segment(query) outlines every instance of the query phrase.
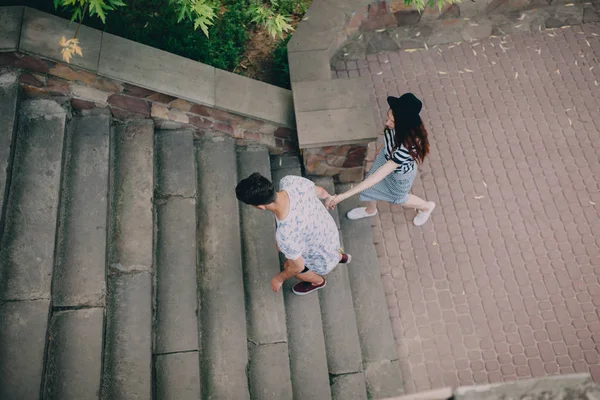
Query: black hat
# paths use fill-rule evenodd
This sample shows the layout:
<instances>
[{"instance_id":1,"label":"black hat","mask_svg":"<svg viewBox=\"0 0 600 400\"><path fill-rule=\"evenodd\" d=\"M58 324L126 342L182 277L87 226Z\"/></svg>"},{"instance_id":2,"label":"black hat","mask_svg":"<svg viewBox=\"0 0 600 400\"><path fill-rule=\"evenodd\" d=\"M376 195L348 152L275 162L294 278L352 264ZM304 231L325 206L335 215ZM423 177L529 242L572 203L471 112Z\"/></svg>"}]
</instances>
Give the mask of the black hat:
<instances>
[{"instance_id":1,"label":"black hat","mask_svg":"<svg viewBox=\"0 0 600 400\"><path fill-rule=\"evenodd\" d=\"M394 115L396 125L408 128L410 128L421 125L422 122L419 114L422 108L422 103L413 93L405 93L399 98L391 96L387 97L387 101Z\"/></svg>"}]
</instances>

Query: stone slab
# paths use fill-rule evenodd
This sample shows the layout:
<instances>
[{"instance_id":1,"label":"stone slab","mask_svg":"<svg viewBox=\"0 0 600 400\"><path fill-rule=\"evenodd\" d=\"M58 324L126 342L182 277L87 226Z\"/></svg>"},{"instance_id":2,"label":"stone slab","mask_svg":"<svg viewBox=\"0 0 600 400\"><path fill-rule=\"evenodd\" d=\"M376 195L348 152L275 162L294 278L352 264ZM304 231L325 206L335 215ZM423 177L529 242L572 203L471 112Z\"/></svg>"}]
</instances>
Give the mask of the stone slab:
<instances>
[{"instance_id":1,"label":"stone slab","mask_svg":"<svg viewBox=\"0 0 600 400\"><path fill-rule=\"evenodd\" d=\"M293 400L293 395L289 363L288 346L286 342L270 344L258 345L249 344L249 362L248 375L250 394L251 398L265 400Z\"/></svg>"},{"instance_id":2,"label":"stone slab","mask_svg":"<svg viewBox=\"0 0 600 400\"><path fill-rule=\"evenodd\" d=\"M297 156L279 155L270 155L270 162L271 170L281 170L283 169L291 171L295 171L300 170L301 166L301 162ZM273 182L278 184L278 182L273 181Z\"/></svg>"},{"instance_id":3,"label":"stone slab","mask_svg":"<svg viewBox=\"0 0 600 400\"><path fill-rule=\"evenodd\" d=\"M196 194L196 176L194 160L193 131L183 130L161 130L156 133L156 150L157 176L156 189L158 194L163 196L170 195L176 195L186 197L194 197Z\"/></svg>"},{"instance_id":4,"label":"stone slab","mask_svg":"<svg viewBox=\"0 0 600 400\"><path fill-rule=\"evenodd\" d=\"M54 251L60 187L66 112L59 104L52 100L26 100L20 104L20 110L10 191L6 206L6 218L4 231L0 243L0 275L0 298L6 300L49 299L54 261Z\"/></svg>"},{"instance_id":5,"label":"stone slab","mask_svg":"<svg viewBox=\"0 0 600 400\"><path fill-rule=\"evenodd\" d=\"M0 360L0 399L38 399L41 387L49 306L49 300L38 300L34 301L27 301L0 303Z\"/></svg>"},{"instance_id":6,"label":"stone slab","mask_svg":"<svg viewBox=\"0 0 600 400\"><path fill-rule=\"evenodd\" d=\"M24 12L23 23L19 47L19 51L45 57L54 60L63 61L61 54L62 47L58 44L63 35L66 39L72 38L77 27L77 23L73 22L27 7ZM95 72L98 68L102 38L102 32L98 30L81 25L78 35L79 44L82 48L83 57L76 55L71 58L70 65L83 68Z\"/></svg>"},{"instance_id":7,"label":"stone slab","mask_svg":"<svg viewBox=\"0 0 600 400\"><path fill-rule=\"evenodd\" d=\"M239 202L240 215L244 278L244 283L246 294L246 306L248 333L248 340L255 344L264 344L288 341L283 298L282 293L273 293L270 286L271 279L280 272L279 260L275 240L275 222L272 214ZM257 171L270 180L271 176L268 150L264 148L246 148L238 148L237 164L239 181Z\"/></svg>"},{"instance_id":8,"label":"stone slab","mask_svg":"<svg viewBox=\"0 0 600 400\"><path fill-rule=\"evenodd\" d=\"M460 387L455 390L454 397L457 400L494 400L500 398L521 398L525 396L531 396L545 392L562 391L566 388L573 388L591 381L589 373L580 373L555 376L548 376L543 378L522 380L510 382L506 382L502 384L493 384L472 386Z\"/></svg>"},{"instance_id":9,"label":"stone slab","mask_svg":"<svg viewBox=\"0 0 600 400\"><path fill-rule=\"evenodd\" d=\"M352 221L344 217L349 210L359 205L357 195L338 205L341 218L342 235L346 248L353 256L352 263L347 267L348 271L362 352L363 362L367 365L386 365L393 361L398 359L385 296L381 280L377 257L373 241L371 225L368 219ZM379 373L371 375L365 366L365 374L369 393L382 392L389 396L400 394L402 387L402 379L397 364L389 379L381 380ZM351 185L344 184L336 186L336 192L341 193L349 189Z\"/></svg>"},{"instance_id":10,"label":"stone slab","mask_svg":"<svg viewBox=\"0 0 600 400\"><path fill-rule=\"evenodd\" d=\"M8 195L8 188L10 180L15 137L19 88L18 76L16 72L8 71L0 75L0 107L3 111L0 115L0 238L3 230L5 205Z\"/></svg>"},{"instance_id":11,"label":"stone slab","mask_svg":"<svg viewBox=\"0 0 600 400\"><path fill-rule=\"evenodd\" d=\"M316 81L298 82L294 84L294 104L297 112L303 112L361 107L370 108L371 81L363 78L356 78L354 79L347 79Z\"/></svg>"},{"instance_id":12,"label":"stone slab","mask_svg":"<svg viewBox=\"0 0 600 400\"><path fill-rule=\"evenodd\" d=\"M199 356L197 351L162 355L156 356L156 400L199 400L201 397L201 392L199 366Z\"/></svg>"},{"instance_id":13,"label":"stone slab","mask_svg":"<svg viewBox=\"0 0 600 400\"><path fill-rule=\"evenodd\" d=\"M78 116L71 122L67 153L66 170L63 180L63 197L61 207L60 257L55 269L53 291L53 306L103 306L106 288L105 276L106 272L106 232L108 188L110 118L107 113L98 115Z\"/></svg>"},{"instance_id":14,"label":"stone slab","mask_svg":"<svg viewBox=\"0 0 600 400\"><path fill-rule=\"evenodd\" d=\"M196 202L194 198L170 197L166 202L157 204L156 288L156 310L155 343L154 352L158 354L198 349L197 298L196 249ZM181 159L182 164L194 163L193 156L186 159Z\"/></svg>"},{"instance_id":15,"label":"stone slab","mask_svg":"<svg viewBox=\"0 0 600 400\"><path fill-rule=\"evenodd\" d=\"M299 144L300 148L319 147L329 145L339 145L351 143L367 142L376 139L379 133L375 125L372 109L369 107L360 107L358 108L348 108L328 110L301 112L296 113Z\"/></svg>"},{"instance_id":16,"label":"stone slab","mask_svg":"<svg viewBox=\"0 0 600 400\"><path fill-rule=\"evenodd\" d=\"M290 367L294 399L313 398L327 400L331 398L325 343L318 295L296 296L291 290L292 286L298 281L294 279L289 279L282 287L286 309L286 318L288 330L288 338L290 357ZM276 189L279 190L279 182L285 175L294 175L301 176L301 168L286 168L282 169L273 169L272 174ZM310 381L310 385L305 384Z\"/></svg>"},{"instance_id":17,"label":"stone slab","mask_svg":"<svg viewBox=\"0 0 600 400\"><path fill-rule=\"evenodd\" d=\"M294 89L294 83L297 82L326 80L331 78L331 71L329 62L330 58L329 53L324 50L318 50L316 51L289 52L288 57L290 78L292 83L292 89Z\"/></svg>"},{"instance_id":18,"label":"stone slab","mask_svg":"<svg viewBox=\"0 0 600 400\"><path fill-rule=\"evenodd\" d=\"M192 60L109 34L103 33L101 52L98 69L99 74L108 77L187 100L211 106L215 106L215 68Z\"/></svg>"},{"instance_id":19,"label":"stone slab","mask_svg":"<svg viewBox=\"0 0 600 400\"><path fill-rule=\"evenodd\" d=\"M110 228L110 269L117 271L149 271L152 265L153 221L152 200L154 187L153 180L153 157L154 129L151 121L138 120L129 122L123 125L118 125L114 131L111 167L112 182Z\"/></svg>"},{"instance_id":20,"label":"stone slab","mask_svg":"<svg viewBox=\"0 0 600 400\"><path fill-rule=\"evenodd\" d=\"M150 273L141 272L129 275L113 275L109 277L109 294L107 308L106 343L104 353L102 398L114 400L147 399L152 398L152 277Z\"/></svg>"},{"instance_id":21,"label":"stone slab","mask_svg":"<svg viewBox=\"0 0 600 400\"><path fill-rule=\"evenodd\" d=\"M291 91L222 70L217 69L215 73L215 107L239 114L272 122L288 127L294 127L294 112L292 95Z\"/></svg>"},{"instance_id":22,"label":"stone slab","mask_svg":"<svg viewBox=\"0 0 600 400\"><path fill-rule=\"evenodd\" d=\"M369 398L384 398L398 396L404 393L403 383L401 373L399 360L385 360L378 362L368 362L364 364L365 374L365 379L367 386L367 391Z\"/></svg>"},{"instance_id":23,"label":"stone slab","mask_svg":"<svg viewBox=\"0 0 600 400\"><path fill-rule=\"evenodd\" d=\"M14 51L18 50L19 42L21 34L21 29L24 10L24 7L18 6L13 6L11 7L2 7L0 10L0 51L5 52Z\"/></svg>"},{"instance_id":24,"label":"stone slab","mask_svg":"<svg viewBox=\"0 0 600 400\"><path fill-rule=\"evenodd\" d=\"M329 373L333 375L350 374L362 371L362 357L356 322L356 320L346 265L340 264L326 276L327 282L327 287L319 292L320 305L327 356ZM322 187L331 194L335 194L335 186L331 177L312 180L318 185ZM339 228L339 218L337 209L329 210Z\"/></svg>"},{"instance_id":25,"label":"stone slab","mask_svg":"<svg viewBox=\"0 0 600 400\"><path fill-rule=\"evenodd\" d=\"M366 390L364 374L360 371L359 373L340 375L331 377L331 382L332 400L367 400L367 390Z\"/></svg>"},{"instance_id":26,"label":"stone slab","mask_svg":"<svg viewBox=\"0 0 600 400\"><path fill-rule=\"evenodd\" d=\"M45 382L45 399L68 400L93 399L99 395L101 378L104 308L92 308L57 312L52 316L49 335L51 339L49 343Z\"/></svg>"},{"instance_id":27,"label":"stone slab","mask_svg":"<svg viewBox=\"0 0 600 400\"><path fill-rule=\"evenodd\" d=\"M208 398L238 399L249 399L248 384L246 372L248 359L247 350L246 321L238 205L234 192L237 181L235 145L233 139L224 137L206 137L197 143L198 192L203 194L198 199L197 217L198 221L199 286L201 310L199 318L201 345L201 373L203 377L203 391Z\"/></svg>"}]
</instances>

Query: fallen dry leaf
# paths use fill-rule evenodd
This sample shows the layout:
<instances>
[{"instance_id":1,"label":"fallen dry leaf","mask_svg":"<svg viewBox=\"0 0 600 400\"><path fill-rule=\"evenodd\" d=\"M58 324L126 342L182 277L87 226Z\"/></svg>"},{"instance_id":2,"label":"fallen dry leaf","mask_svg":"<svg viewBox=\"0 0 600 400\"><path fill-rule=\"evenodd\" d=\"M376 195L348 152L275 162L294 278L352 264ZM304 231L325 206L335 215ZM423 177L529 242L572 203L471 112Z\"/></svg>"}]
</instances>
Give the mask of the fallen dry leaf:
<instances>
[{"instance_id":1,"label":"fallen dry leaf","mask_svg":"<svg viewBox=\"0 0 600 400\"><path fill-rule=\"evenodd\" d=\"M592 205L596 205L596 203L592 201L590 201L588 202Z\"/></svg>"},{"instance_id":2,"label":"fallen dry leaf","mask_svg":"<svg viewBox=\"0 0 600 400\"><path fill-rule=\"evenodd\" d=\"M478 199L478 200L483 198L486 196L474 196L474 199Z\"/></svg>"}]
</instances>

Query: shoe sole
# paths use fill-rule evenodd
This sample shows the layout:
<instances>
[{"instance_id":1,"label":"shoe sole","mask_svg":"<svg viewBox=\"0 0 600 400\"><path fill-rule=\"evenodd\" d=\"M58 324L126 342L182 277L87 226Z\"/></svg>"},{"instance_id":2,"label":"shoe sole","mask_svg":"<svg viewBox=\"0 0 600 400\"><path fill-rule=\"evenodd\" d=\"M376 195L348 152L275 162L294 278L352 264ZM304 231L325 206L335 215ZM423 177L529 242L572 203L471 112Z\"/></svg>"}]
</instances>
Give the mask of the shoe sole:
<instances>
[{"instance_id":1,"label":"shoe sole","mask_svg":"<svg viewBox=\"0 0 600 400\"><path fill-rule=\"evenodd\" d=\"M292 292L296 295L302 296L310 294L326 287L327 283L326 283L327 281L325 279L325 283L324 285L312 290L313 291L307 292L302 292L304 293L298 292L296 292L293 287L292 289Z\"/></svg>"},{"instance_id":2,"label":"shoe sole","mask_svg":"<svg viewBox=\"0 0 600 400\"><path fill-rule=\"evenodd\" d=\"M359 220L361 219L373 217L377 215L378 213L377 211L376 213L368 215L361 216L356 218L353 218L348 215L349 213L346 214L346 218L350 220Z\"/></svg>"}]
</instances>

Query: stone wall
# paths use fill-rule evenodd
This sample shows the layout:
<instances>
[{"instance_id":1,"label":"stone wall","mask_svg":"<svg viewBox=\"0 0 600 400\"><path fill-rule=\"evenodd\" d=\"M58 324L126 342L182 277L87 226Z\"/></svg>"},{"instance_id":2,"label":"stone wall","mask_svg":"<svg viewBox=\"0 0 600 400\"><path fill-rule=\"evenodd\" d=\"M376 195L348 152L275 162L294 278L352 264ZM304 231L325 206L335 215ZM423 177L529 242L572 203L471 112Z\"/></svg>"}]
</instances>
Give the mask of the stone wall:
<instances>
[{"instance_id":1,"label":"stone wall","mask_svg":"<svg viewBox=\"0 0 600 400\"><path fill-rule=\"evenodd\" d=\"M268 146L273 154L297 153L297 139L295 130L257 119L243 116L130 84L101 76L66 64L16 52L10 53L0 53L0 68L12 68L20 70L20 81L24 94L29 97L63 95L70 99L73 110L80 110L96 108L108 108L115 120L136 119L153 119L157 127L163 129L191 128L200 135L206 132L216 132L229 135L239 139L238 143L258 143Z\"/></svg>"},{"instance_id":2,"label":"stone wall","mask_svg":"<svg viewBox=\"0 0 600 400\"><path fill-rule=\"evenodd\" d=\"M329 146L302 149L305 169L307 174L323 176L332 176L336 180L342 182L353 182L362 180L364 176L366 156L368 151L366 144L350 144L352 145Z\"/></svg>"}]
</instances>

